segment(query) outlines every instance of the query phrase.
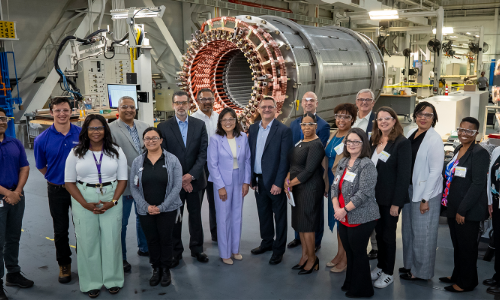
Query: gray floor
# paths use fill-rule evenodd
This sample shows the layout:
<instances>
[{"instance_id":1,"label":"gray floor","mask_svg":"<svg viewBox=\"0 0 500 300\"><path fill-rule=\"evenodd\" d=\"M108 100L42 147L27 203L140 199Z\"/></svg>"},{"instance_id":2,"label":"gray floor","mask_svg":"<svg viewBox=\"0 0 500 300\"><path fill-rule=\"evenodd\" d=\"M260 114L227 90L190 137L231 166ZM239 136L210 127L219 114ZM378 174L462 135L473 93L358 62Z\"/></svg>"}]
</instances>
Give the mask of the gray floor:
<instances>
[{"instance_id":1,"label":"gray floor","mask_svg":"<svg viewBox=\"0 0 500 300\"><path fill-rule=\"evenodd\" d=\"M321 250L318 251L321 266L319 272L304 276L299 276L290 268L299 261L301 251L300 247L286 251L283 262L276 266L269 265L270 252L257 256L251 255L250 250L260 244L259 226L254 196L250 191L244 206L244 219L241 246L242 260L229 267L220 261L216 244L211 242L208 226L208 209L205 201L203 209L203 217L205 232L205 250L211 261L205 265L191 258L188 249L184 254L184 258L180 266L172 270L173 284L168 287L149 287L148 282L151 272L147 258L137 256L135 226L129 226L127 241L129 261L132 265L132 272L125 275L125 285L118 295L113 296L103 289L99 299L164 299L168 298L187 299L323 299L332 298L345 299L344 293L340 289L346 273L332 274L324 264L336 254L336 233L330 233L326 227ZM52 222L49 212L46 193L46 184L42 176L35 168L33 152L27 149L32 170L25 191L27 202L22 234L20 256L21 266L26 276L35 281L35 286L30 289L6 288L10 299L90 299L79 291L76 263L76 254L73 255L73 281L63 286L57 282L58 270L52 238ZM432 281L415 283L411 282L402 282L397 276L393 285L381 290L376 289L374 299L492 299L493 297L485 292L486 287L480 284L472 293L456 294L444 291L445 284L438 282L438 277L451 275L453 264L453 252L447 226L440 224L435 277ZM480 281L493 276L493 263L479 260L478 264ZM398 247L396 268L402 267L402 255L400 230L398 228ZM189 238L186 221L183 231L184 245L188 244ZM71 245L75 245L74 232L70 232ZM289 229L288 236L289 241L293 238L293 231ZM135 219L132 214L130 224ZM374 260L371 267L375 267Z\"/></svg>"}]
</instances>

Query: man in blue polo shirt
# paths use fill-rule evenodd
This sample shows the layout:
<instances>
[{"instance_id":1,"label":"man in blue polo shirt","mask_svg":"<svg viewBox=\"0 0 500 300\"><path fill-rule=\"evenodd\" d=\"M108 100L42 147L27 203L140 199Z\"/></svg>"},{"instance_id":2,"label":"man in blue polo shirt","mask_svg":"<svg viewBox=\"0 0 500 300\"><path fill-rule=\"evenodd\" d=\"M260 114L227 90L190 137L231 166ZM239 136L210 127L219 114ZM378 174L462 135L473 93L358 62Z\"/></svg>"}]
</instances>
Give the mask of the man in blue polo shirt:
<instances>
[{"instance_id":1,"label":"man in blue polo shirt","mask_svg":"<svg viewBox=\"0 0 500 300\"><path fill-rule=\"evenodd\" d=\"M23 189L29 174L29 165L23 145L17 139L8 137L5 134L7 127L8 118L4 109L0 107L0 164L1 168L0 175L0 261L2 264L0 267L0 300L8 300L3 288L4 264L7 270L6 283L7 286L18 286L24 288L28 288L33 286L33 281L27 279L21 274L21 270L18 259L19 253L19 245L21 234L22 222L25 206L25 198L23 194Z\"/></svg>"},{"instance_id":2,"label":"man in blue polo shirt","mask_svg":"<svg viewBox=\"0 0 500 300\"><path fill-rule=\"evenodd\" d=\"M70 123L71 109L70 103L67 98L57 97L52 100L50 107L50 112L54 119L54 124L38 136L34 142L34 151L37 169L44 175L47 182L48 197L50 212L53 220L54 234L54 239L56 250L56 257L60 268L59 277L59 283L67 283L71 281L71 252L69 244L69 209L71 205L71 196L65 188L64 183L64 174L66 159L73 147L78 144L79 140L80 128Z\"/></svg>"}]
</instances>

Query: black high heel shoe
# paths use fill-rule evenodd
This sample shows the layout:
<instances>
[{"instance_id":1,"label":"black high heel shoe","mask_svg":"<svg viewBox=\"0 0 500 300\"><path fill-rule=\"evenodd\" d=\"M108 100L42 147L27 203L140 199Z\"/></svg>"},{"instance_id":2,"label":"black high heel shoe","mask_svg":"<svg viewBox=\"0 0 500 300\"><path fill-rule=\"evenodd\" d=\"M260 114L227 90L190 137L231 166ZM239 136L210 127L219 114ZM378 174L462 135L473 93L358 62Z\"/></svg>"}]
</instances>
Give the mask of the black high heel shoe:
<instances>
[{"instance_id":1,"label":"black high heel shoe","mask_svg":"<svg viewBox=\"0 0 500 300\"><path fill-rule=\"evenodd\" d=\"M303 270L305 265L307 264L307 259L306 262L302 265L298 264L292 267L293 270Z\"/></svg>"},{"instance_id":2,"label":"black high heel shoe","mask_svg":"<svg viewBox=\"0 0 500 300\"><path fill-rule=\"evenodd\" d=\"M301 275L310 274L314 271L312 270L318 271L319 269L319 259L320 258L316 257L316 260L314 264L311 269L307 270L305 269L303 269L297 274Z\"/></svg>"}]
</instances>

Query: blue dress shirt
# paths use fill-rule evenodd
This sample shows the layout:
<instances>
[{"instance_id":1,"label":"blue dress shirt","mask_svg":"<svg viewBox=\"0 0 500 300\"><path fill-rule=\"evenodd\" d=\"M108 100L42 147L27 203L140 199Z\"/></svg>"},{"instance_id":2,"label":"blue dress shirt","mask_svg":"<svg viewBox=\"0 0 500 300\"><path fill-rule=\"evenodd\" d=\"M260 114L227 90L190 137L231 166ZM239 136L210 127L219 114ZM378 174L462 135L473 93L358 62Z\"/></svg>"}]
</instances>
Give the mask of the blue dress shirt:
<instances>
[{"instance_id":1,"label":"blue dress shirt","mask_svg":"<svg viewBox=\"0 0 500 300\"><path fill-rule=\"evenodd\" d=\"M262 157L267 138L269 134L271 128L274 121L274 118L267 126L266 128L263 128L262 124L262 120L259 124L259 129L256 144L256 152L254 168L254 172L257 174L262 174L262 167L261 165Z\"/></svg>"},{"instance_id":2,"label":"blue dress shirt","mask_svg":"<svg viewBox=\"0 0 500 300\"><path fill-rule=\"evenodd\" d=\"M0 142L0 164L1 168L0 175L0 186L1 186L7 189L11 189L17 186L19 178L20 169L23 167L29 166L26 155L24 147L19 140L11 137L4 136L3 142ZM2 196L0 200L3 198Z\"/></svg>"},{"instance_id":3,"label":"blue dress shirt","mask_svg":"<svg viewBox=\"0 0 500 300\"><path fill-rule=\"evenodd\" d=\"M177 122L179 127L184 144L186 146L187 137L188 127L188 123L189 115L184 122L177 118L177 116L175 116Z\"/></svg>"}]
</instances>

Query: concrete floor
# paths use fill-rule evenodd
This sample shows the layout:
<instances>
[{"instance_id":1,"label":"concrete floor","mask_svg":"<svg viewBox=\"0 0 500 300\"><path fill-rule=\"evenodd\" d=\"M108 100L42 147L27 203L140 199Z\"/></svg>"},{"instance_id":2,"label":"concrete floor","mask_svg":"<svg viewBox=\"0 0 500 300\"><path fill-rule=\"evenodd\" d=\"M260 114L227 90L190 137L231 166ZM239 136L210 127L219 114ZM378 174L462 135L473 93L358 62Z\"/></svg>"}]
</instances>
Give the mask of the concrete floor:
<instances>
[{"instance_id":1,"label":"concrete floor","mask_svg":"<svg viewBox=\"0 0 500 300\"><path fill-rule=\"evenodd\" d=\"M251 190L245 201L241 250L243 261L236 261L233 267L223 264L218 255L217 244L211 241L208 223L208 207L205 201L202 214L205 231L205 253L209 256L210 262L206 264L199 263L189 255L189 250L185 251L180 266L172 270L173 285L166 287L150 287L148 283L151 272L147 257L139 257L137 253L135 227L133 222L135 215L131 216L127 239L128 249L128 260L132 266L132 272L125 275L125 286L115 297L103 289L98 299L164 299L168 298L187 299L345 299L344 293L340 289L346 273L334 274L324 265L336 255L337 244L336 233L332 233L326 228L321 250L317 253L320 259L320 270L310 275L300 276L290 268L298 262L301 254L300 247L286 251L283 262L276 266L269 265L270 252L257 256L251 254L250 250L260 244L260 238L258 220L254 195ZM89 299L87 295L80 292L78 283L76 255L73 251L73 279L71 283L64 285L57 283L58 271L53 242L49 240L53 237L52 221L48 208L45 179L36 169L32 150L27 150L28 157L32 169L25 190L27 202L21 242L20 264L27 277L35 281L35 287L28 289L6 287L9 299ZM410 282L402 281L396 276L395 282L387 288L380 290L376 289L374 299L492 299L493 297L485 292L487 288L481 284L472 292L461 294L449 293L444 290L445 284L440 283L437 278L451 275L453 264L453 251L447 225L440 225L435 276L433 280L426 282ZM479 282L494 275L493 263L478 260ZM398 245L396 269L402 266L402 247L400 229L398 227ZM189 235L186 221L183 231L184 245L188 245ZM71 225L70 242L75 245L73 227ZM289 242L293 237L293 231L289 227L288 236ZM376 261L372 261L371 266L375 267Z\"/></svg>"}]
</instances>

